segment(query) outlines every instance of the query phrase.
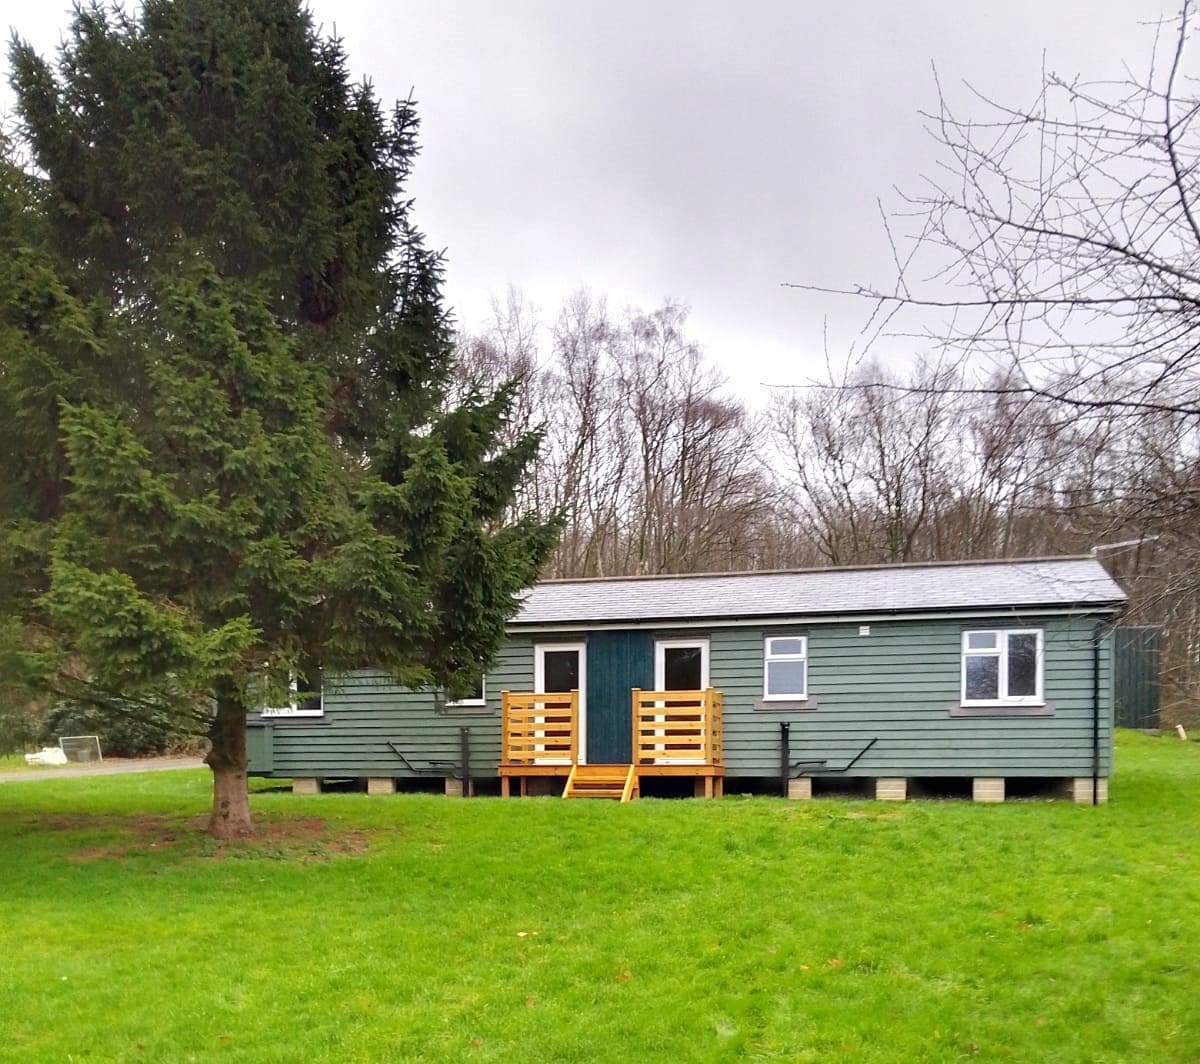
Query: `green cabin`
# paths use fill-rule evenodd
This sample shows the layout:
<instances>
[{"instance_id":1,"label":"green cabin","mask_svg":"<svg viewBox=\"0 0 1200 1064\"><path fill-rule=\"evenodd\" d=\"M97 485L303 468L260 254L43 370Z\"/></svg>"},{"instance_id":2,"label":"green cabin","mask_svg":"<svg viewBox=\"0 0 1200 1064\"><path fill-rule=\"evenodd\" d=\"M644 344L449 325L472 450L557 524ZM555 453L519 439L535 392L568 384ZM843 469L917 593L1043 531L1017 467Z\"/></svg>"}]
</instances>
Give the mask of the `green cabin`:
<instances>
[{"instance_id":1,"label":"green cabin","mask_svg":"<svg viewBox=\"0 0 1200 1064\"><path fill-rule=\"evenodd\" d=\"M1078 801L1105 801L1112 760L1113 692L1112 629L1126 596L1093 557L548 581L530 589L493 664L473 691L452 699L435 690L407 690L376 671L324 677L321 700L267 710L249 721L250 774L291 778L298 789L317 790L323 780L364 780L375 794L424 779L445 780L446 790L623 798L688 789L710 797L730 789L771 791L804 798L826 790L861 790L883 799L962 790L981 802L1061 787Z\"/></svg>"}]
</instances>

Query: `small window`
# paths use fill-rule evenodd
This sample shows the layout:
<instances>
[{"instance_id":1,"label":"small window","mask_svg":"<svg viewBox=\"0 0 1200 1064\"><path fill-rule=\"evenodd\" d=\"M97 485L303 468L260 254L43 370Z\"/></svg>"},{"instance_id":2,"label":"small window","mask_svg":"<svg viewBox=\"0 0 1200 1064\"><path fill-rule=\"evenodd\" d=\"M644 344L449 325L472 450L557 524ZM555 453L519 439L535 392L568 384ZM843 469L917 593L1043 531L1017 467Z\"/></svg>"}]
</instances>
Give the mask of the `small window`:
<instances>
[{"instance_id":1,"label":"small window","mask_svg":"<svg viewBox=\"0 0 1200 1064\"><path fill-rule=\"evenodd\" d=\"M765 638L764 647L764 700L794 700L807 698L807 636L777 636Z\"/></svg>"},{"instance_id":2,"label":"small window","mask_svg":"<svg viewBox=\"0 0 1200 1064\"><path fill-rule=\"evenodd\" d=\"M448 691L445 706L452 707L486 706L485 676L481 674L473 685L463 690L457 691Z\"/></svg>"},{"instance_id":3,"label":"small window","mask_svg":"<svg viewBox=\"0 0 1200 1064\"><path fill-rule=\"evenodd\" d=\"M275 688L267 681L263 686L273 690L286 689L288 696L286 703L275 705L264 704L260 709L260 716L265 718L288 717L310 717L323 716L323 696L321 676L318 670L313 677L305 678L294 673L289 674L285 688L281 674ZM267 701L281 701L280 699L268 697Z\"/></svg>"},{"instance_id":4,"label":"small window","mask_svg":"<svg viewBox=\"0 0 1200 1064\"><path fill-rule=\"evenodd\" d=\"M962 705L1043 705L1043 632L1039 629L997 629L964 632L962 643Z\"/></svg>"}]
</instances>

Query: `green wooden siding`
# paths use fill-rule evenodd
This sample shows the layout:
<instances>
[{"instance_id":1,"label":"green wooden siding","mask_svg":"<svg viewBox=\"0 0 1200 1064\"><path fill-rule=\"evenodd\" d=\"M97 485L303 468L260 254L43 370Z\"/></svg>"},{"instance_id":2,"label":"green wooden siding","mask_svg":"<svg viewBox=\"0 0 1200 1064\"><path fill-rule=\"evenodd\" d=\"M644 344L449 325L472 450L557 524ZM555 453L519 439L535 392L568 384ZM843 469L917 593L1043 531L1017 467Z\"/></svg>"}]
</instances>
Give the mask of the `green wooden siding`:
<instances>
[{"instance_id":1,"label":"green wooden siding","mask_svg":"<svg viewBox=\"0 0 1200 1064\"><path fill-rule=\"evenodd\" d=\"M969 625L959 621L899 621L870 624L870 635L859 635L858 623L796 627L809 635L809 695L818 702L815 710L782 711L754 709L762 693L763 636L787 632L778 628L725 628L711 632L711 684L724 692L726 769L729 776L777 775L780 749L780 722L789 721L792 760L826 759L830 769L845 765L874 737L879 741L847 774L855 776L1081 776L1090 774L1092 761L1092 618L1068 618L980 621L977 627L1043 627L1045 634L1044 695L1056 705L1053 716L952 717L949 710L960 698L961 630ZM1109 639L1104 640L1101 659L1102 774L1108 775L1111 758L1111 687Z\"/></svg>"},{"instance_id":2,"label":"green wooden siding","mask_svg":"<svg viewBox=\"0 0 1200 1064\"><path fill-rule=\"evenodd\" d=\"M1159 684L1161 628L1145 626L1141 627L1119 627L1114 631L1115 647L1115 719L1118 727L1156 730L1159 726Z\"/></svg>"},{"instance_id":3,"label":"green wooden siding","mask_svg":"<svg viewBox=\"0 0 1200 1064\"><path fill-rule=\"evenodd\" d=\"M1087 776L1092 767L1092 635L1095 617L981 619L978 627L1035 626L1045 630L1044 695L1056 705L1052 716L954 717L949 708L959 700L961 632L966 623L958 620L900 620L870 623L870 635L860 636L858 622L797 625L809 638L809 692L818 708L806 710L757 709L762 694L764 634L785 634L789 629L763 625L691 631L710 638L710 682L724 693L726 774L730 776L778 777L781 721L790 721L792 759L827 759L830 769L846 764L873 737L879 741L850 773L856 776ZM533 636L518 634L509 638L487 680L487 711L439 716L432 692L410 692L392 685L381 673L361 672L330 681L324 696L325 716L318 721L271 724L270 766L252 759L251 772L279 776L409 776L388 744L390 739L413 764L458 763L460 726L470 727L473 776L494 775L499 758L499 697L501 690L533 690ZM1111 636L1104 637L1101 658L1101 774L1110 773L1112 712ZM597 663L588 657L589 690Z\"/></svg>"},{"instance_id":4,"label":"green wooden siding","mask_svg":"<svg viewBox=\"0 0 1200 1064\"><path fill-rule=\"evenodd\" d=\"M270 774L274 767L273 752L274 728L269 726L247 726L247 752L248 762L255 772L263 774Z\"/></svg>"},{"instance_id":5,"label":"green wooden siding","mask_svg":"<svg viewBox=\"0 0 1200 1064\"><path fill-rule=\"evenodd\" d=\"M325 715L320 719L283 721L265 726L273 733L273 763L269 768L251 760L250 773L280 777L410 777L420 774L409 771L390 745L394 745L415 768L431 767L438 763L458 764L460 757L460 728L469 727L473 776L495 775L500 753L500 694L503 689L529 691L533 686L533 640L517 637L506 642L486 680L486 708L437 712L438 700L431 690L412 691L396 685L383 673L362 671L327 679L323 696Z\"/></svg>"},{"instance_id":6,"label":"green wooden siding","mask_svg":"<svg viewBox=\"0 0 1200 1064\"><path fill-rule=\"evenodd\" d=\"M588 761L594 764L628 764L632 756L632 708L630 691L634 688L652 689L654 678L654 644L652 634L646 630L592 632L587 636L586 749Z\"/></svg>"}]
</instances>

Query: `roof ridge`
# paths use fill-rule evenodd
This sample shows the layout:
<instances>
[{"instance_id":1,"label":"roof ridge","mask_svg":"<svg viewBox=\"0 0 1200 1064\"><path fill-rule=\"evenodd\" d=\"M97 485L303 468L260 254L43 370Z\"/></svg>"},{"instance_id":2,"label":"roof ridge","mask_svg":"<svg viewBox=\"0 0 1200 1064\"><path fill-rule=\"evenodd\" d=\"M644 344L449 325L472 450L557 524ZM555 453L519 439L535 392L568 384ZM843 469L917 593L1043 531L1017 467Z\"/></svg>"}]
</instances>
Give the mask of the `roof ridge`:
<instances>
[{"instance_id":1,"label":"roof ridge","mask_svg":"<svg viewBox=\"0 0 1200 1064\"><path fill-rule=\"evenodd\" d=\"M558 577L539 580L536 586L553 585L656 581L792 575L805 575L821 573L842 573L862 571L903 570L996 565L1018 565L1059 562L1092 561L1104 568L1092 553L1075 555L1037 556L1013 558L999 558L880 563L838 566L825 566L789 569L762 569L675 573L637 574L582 577Z\"/></svg>"}]
</instances>

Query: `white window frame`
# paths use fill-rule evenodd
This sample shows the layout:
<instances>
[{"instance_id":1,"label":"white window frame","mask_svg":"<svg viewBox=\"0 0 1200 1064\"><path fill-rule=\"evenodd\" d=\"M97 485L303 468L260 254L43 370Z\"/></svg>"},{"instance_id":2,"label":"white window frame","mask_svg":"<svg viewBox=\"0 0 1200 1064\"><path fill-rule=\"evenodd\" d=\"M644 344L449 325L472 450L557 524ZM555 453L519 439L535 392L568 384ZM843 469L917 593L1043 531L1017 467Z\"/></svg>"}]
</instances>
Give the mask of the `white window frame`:
<instances>
[{"instance_id":1,"label":"white window frame","mask_svg":"<svg viewBox=\"0 0 1200 1064\"><path fill-rule=\"evenodd\" d=\"M655 691L665 692L665 653L667 649L699 649L701 653L701 676L700 691L706 691L710 685L710 644L708 638L677 638L655 640ZM665 746L661 745L656 747L660 755L654 760L657 765L678 765L701 764L703 759L698 758L662 756L665 752ZM665 716L659 716L655 719L660 722L665 721ZM665 706L665 701L658 701L655 706Z\"/></svg>"},{"instance_id":2,"label":"white window frame","mask_svg":"<svg viewBox=\"0 0 1200 1064\"><path fill-rule=\"evenodd\" d=\"M763 701L807 701L809 685L808 644L806 635L779 633L764 637L763 652ZM804 690L797 693L782 693L772 694L769 689L769 673L768 664L772 661L804 661ZM777 640L801 641L802 647L801 653L797 654L772 653L772 643Z\"/></svg>"},{"instance_id":3,"label":"white window frame","mask_svg":"<svg viewBox=\"0 0 1200 1064\"><path fill-rule=\"evenodd\" d=\"M446 708L481 707L486 707L487 703L487 689L486 672L480 676L480 686L481 696L477 698L473 697L456 700L448 700L443 703Z\"/></svg>"},{"instance_id":4,"label":"white window frame","mask_svg":"<svg viewBox=\"0 0 1200 1064\"><path fill-rule=\"evenodd\" d=\"M655 689L661 691L665 689L665 650L670 649L680 649L699 648L701 652L701 681L700 690L705 690L710 686L709 667L709 640L705 638L682 638L678 639L655 640Z\"/></svg>"},{"instance_id":5,"label":"white window frame","mask_svg":"<svg viewBox=\"0 0 1200 1064\"><path fill-rule=\"evenodd\" d=\"M1044 689L1044 629L1022 627L1017 628L982 628L963 630L961 640L960 690L961 705L965 707L1010 706L1045 706ZM1009 639L1013 635L1036 635L1036 669L1035 692L1031 695L1010 696L1007 691ZM969 657L996 657L998 662L997 698L992 699L968 699L967 694L967 665ZM995 634L997 644L995 648L969 648L970 635Z\"/></svg>"},{"instance_id":6,"label":"white window frame","mask_svg":"<svg viewBox=\"0 0 1200 1064\"><path fill-rule=\"evenodd\" d=\"M314 709L307 709L301 708L301 703L298 697L299 689L297 677L293 674L289 681L289 690L291 697L287 706L262 706L259 711L260 717L265 719L307 717L322 717L324 713L324 684L321 682L321 689L318 693L318 707Z\"/></svg>"},{"instance_id":7,"label":"white window frame","mask_svg":"<svg viewBox=\"0 0 1200 1064\"><path fill-rule=\"evenodd\" d=\"M558 642L538 643L534 645L535 693L563 693L561 692L545 692L545 656L546 652L565 651L574 651L578 653L579 671L579 680L576 727L578 731L577 742L577 756L580 763L587 764L586 690L587 684L587 647L584 641ZM569 759L555 758L538 758L534 763L547 765L570 764Z\"/></svg>"}]
</instances>

